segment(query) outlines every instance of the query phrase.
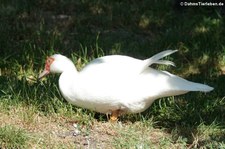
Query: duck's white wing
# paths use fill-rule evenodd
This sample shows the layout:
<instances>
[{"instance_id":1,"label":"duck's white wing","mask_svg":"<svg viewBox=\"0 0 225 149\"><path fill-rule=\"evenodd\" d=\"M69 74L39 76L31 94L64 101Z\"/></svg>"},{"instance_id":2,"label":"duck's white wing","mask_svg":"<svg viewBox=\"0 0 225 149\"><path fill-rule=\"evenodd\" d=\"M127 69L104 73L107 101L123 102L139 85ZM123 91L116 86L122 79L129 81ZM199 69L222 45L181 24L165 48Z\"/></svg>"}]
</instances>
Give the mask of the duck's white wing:
<instances>
[{"instance_id":1,"label":"duck's white wing","mask_svg":"<svg viewBox=\"0 0 225 149\"><path fill-rule=\"evenodd\" d=\"M176 65L172 62L167 60L160 60L160 59L173 53L177 51L178 50L167 50L162 52L161 52L145 60L141 60L126 56L118 55L116 55L106 56L95 59L85 66L81 72L82 73L84 74L85 73L99 72L104 73L101 71L108 72L114 72L114 73L118 72L121 74L137 75L141 73L151 65L154 63L159 64L170 65L174 66Z\"/></svg>"},{"instance_id":2,"label":"duck's white wing","mask_svg":"<svg viewBox=\"0 0 225 149\"><path fill-rule=\"evenodd\" d=\"M106 56L98 58L93 60L84 67L81 71L82 75L84 73L90 73L95 72L95 73L99 72L102 73L106 73L109 71L111 72L123 74L123 72L128 73L129 71L133 71L133 75L135 71L137 72L140 67L141 66L143 61L141 60L126 56L118 55L109 55L111 56Z\"/></svg>"},{"instance_id":3,"label":"duck's white wing","mask_svg":"<svg viewBox=\"0 0 225 149\"><path fill-rule=\"evenodd\" d=\"M173 53L178 50L166 50L155 55L150 58L145 60L141 60L126 56L117 55L107 56L102 57L94 60L89 63L81 72L82 75L104 80L114 79L118 81L128 81L132 79L137 79L144 78L144 81L150 83L153 87L153 89L158 91L162 92L163 91L172 93L178 91L185 91L183 92L192 91L200 91L207 92L212 90L213 88L203 84L191 82L165 71L156 70L148 67L154 63L160 64L171 65L175 65L173 62L165 60L160 60L160 59ZM154 86L157 86L160 85L162 86L154 89Z\"/></svg>"}]
</instances>

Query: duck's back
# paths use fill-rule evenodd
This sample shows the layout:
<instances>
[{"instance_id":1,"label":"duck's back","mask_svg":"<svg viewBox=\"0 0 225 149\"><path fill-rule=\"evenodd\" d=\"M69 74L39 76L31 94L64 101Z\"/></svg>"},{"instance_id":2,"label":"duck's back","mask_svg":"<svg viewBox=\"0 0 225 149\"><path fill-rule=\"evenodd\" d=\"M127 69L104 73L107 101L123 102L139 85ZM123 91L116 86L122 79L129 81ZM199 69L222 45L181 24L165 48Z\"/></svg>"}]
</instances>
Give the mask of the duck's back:
<instances>
[{"instance_id":1,"label":"duck's back","mask_svg":"<svg viewBox=\"0 0 225 149\"><path fill-rule=\"evenodd\" d=\"M131 57L119 55L112 55L110 56L106 56L95 59L85 66L80 72L83 75L98 75L107 74L110 76L118 74L122 76L125 75L129 76L131 75L135 75L139 73L140 73L140 68L142 64L142 60L136 59Z\"/></svg>"}]
</instances>

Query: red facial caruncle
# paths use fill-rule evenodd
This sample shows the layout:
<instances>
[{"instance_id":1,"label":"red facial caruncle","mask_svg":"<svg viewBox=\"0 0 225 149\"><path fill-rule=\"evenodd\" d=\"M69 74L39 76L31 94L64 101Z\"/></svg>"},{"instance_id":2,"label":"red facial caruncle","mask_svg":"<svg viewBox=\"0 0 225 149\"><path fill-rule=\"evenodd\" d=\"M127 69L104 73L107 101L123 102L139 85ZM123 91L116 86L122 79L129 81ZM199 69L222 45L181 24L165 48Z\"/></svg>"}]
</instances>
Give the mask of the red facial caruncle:
<instances>
[{"instance_id":1,"label":"red facial caruncle","mask_svg":"<svg viewBox=\"0 0 225 149\"><path fill-rule=\"evenodd\" d=\"M40 74L38 78L40 79L49 74L50 72L50 67L54 60L54 58L50 57L48 57L45 64L45 68L43 72Z\"/></svg>"},{"instance_id":2,"label":"red facial caruncle","mask_svg":"<svg viewBox=\"0 0 225 149\"><path fill-rule=\"evenodd\" d=\"M54 60L54 58L50 57L48 57L45 64L45 70L49 71L50 73L50 67Z\"/></svg>"}]
</instances>

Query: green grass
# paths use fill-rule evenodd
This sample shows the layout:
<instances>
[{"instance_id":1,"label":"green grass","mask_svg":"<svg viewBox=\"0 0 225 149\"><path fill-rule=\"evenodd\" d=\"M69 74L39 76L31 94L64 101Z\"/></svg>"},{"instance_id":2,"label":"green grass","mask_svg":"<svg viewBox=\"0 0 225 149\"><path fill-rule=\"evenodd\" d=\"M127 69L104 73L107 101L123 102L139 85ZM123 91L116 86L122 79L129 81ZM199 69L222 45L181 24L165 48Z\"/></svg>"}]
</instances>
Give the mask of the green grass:
<instances>
[{"instance_id":1,"label":"green grass","mask_svg":"<svg viewBox=\"0 0 225 149\"><path fill-rule=\"evenodd\" d=\"M217 147L224 148L225 144L225 113L224 83L225 65L225 40L224 9L213 7L175 7L175 1L166 1L160 2L147 0L139 2L133 1L91 1L87 0L79 1L66 0L57 2L38 0L31 1L25 0L3 0L0 5L0 109L1 140L9 140L1 145L10 148L48 147L57 148L61 146L65 148L79 146L84 147L85 145L73 142L85 142L85 134L92 142L92 146L122 148L155 148L159 147L166 148L183 148L187 147L204 148L213 148ZM43 68L46 56L56 53L61 53L72 59L79 70L91 60L97 57L110 54L121 54L143 59L147 58L165 49L176 49L180 51L167 58L176 63L176 67L153 66L160 69L164 69L190 80L208 84L214 87L214 91L206 94L202 93L189 93L183 96L163 98L155 101L149 109L140 114L121 116L122 126L118 125L112 126L106 122L106 116L68 104L61 95L58 88L58 75L49 76L40 82L36 78ZM68 121L76 121L81 128L82 135L77 137L70 136L63 139L55 135L54 131L69 131ZM17 138L9 138L13 132L18 135L19 143L15 144ZM95 139L103 135L108 139ZM27 135L33 138L26 137Z\"/></svg>"},{"instance_id":2,"label":"green grass","mask_svg":"<svg viewBox=\"0 0 225 149\"><path fill-rule=\"evenodd\" d=\"M15 128L15 127L9 125L7 126L1 127L0 130L0 144L2 148L24 148L28 139L28 136L24 130Z\"/></svg>"}]
</instances>

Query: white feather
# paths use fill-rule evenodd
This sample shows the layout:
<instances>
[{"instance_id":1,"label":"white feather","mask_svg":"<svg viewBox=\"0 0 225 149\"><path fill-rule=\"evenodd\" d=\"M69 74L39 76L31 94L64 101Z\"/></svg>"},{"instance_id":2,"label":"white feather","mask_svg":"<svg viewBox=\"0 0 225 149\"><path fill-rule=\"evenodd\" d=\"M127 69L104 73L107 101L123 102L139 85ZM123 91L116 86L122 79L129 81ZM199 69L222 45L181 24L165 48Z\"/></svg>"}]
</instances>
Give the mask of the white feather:
<instances>
[{"instance_id":1,"label":"white feather","mask_svg":"<svg viewBox=\"0 0 225 149\"><path fill-rule=\"evenodd\" d=\"M156 70L148 66L154 63L158 64L173 65L174 67L174 63L170 61L160 59L177 51L178 50L168 50L159 53L146 60L141 60L125 56L115 55L98 58L92 61L79 72L77 72L75 66L71 65L71 61L67 58L61 55L51 56L55 59L50 71L62 73L59 80L59 84L60 90L65 99L71 103L78 106L96 111L102 113L107 113L111 111L120 109L127 113L138 113L143 111L149 107L155 100L162 97L180 95L192 91L198 91L207 92L213 90L213 88L207 85L191 82L165 71Z\"/></svg>"}]
</instances>

